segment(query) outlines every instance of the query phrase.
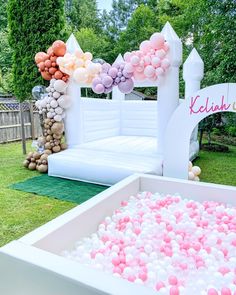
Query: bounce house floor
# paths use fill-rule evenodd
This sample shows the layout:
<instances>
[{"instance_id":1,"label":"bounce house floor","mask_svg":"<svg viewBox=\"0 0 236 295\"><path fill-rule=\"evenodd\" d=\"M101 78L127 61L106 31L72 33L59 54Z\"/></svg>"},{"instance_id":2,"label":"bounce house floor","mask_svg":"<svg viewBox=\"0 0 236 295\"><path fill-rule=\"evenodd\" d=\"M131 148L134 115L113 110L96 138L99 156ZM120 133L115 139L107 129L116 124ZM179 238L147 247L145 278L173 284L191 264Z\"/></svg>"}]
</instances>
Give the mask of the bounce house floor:
<instances>
[{"instance_id":1,"label":"bounce house floor","mask_svg":"<svg viewBox=\"0 0 236 295\"><path fill-rule=\"evenodd\" d=\"M157 140L153 137L129 136L115 136L82 144L66 150L60 153L51 155L49 158L49 175L52 176L79 180L108 185L112 185L117 182L134 173L142 173L158 175L162 175L163 171L163 157L157 153ZM195 145L191 145L190 156L198 152Z\"/></svg>"}]
</instances>

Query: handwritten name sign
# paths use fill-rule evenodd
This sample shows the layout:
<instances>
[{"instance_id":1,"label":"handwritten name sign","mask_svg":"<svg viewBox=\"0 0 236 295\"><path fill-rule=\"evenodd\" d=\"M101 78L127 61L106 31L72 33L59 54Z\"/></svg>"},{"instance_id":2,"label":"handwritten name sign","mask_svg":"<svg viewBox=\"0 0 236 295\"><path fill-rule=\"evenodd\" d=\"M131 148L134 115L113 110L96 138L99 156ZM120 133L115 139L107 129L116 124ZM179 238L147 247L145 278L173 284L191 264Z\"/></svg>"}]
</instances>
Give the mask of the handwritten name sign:
<instances>
[{"instance_id":1,"label":"handwritten name sign","mask_svg":"<svg viewBox=\"0 0 236 295\"><path fill-rule=\"evenodd\" d=\"M236 111L236 101L232 103L227 103L225 102L225 98L223 95L220 103L212 102L211 102L209 97L208 97L202 102L200 95L197 95L194 99L194 97L191 98L190 103L189 110L190 108L190 115L192 115L202 113L207 113L205 114L212 113L221 112L230 110L235 111Z\"/></svg>"}]
</instances>

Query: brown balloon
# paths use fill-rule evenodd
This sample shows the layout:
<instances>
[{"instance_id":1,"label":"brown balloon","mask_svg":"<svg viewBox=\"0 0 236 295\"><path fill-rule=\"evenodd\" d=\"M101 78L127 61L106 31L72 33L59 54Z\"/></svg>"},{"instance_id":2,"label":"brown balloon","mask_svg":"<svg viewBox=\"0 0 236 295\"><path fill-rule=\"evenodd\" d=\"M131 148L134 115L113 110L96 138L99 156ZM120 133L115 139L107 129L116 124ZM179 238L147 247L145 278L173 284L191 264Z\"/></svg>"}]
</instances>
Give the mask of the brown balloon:
<instances>
[{"instance_id":1,"label":"brown balloon","mask_svg":"<svg viewBox=\"0 0 236 295\"><path fill-rule=\"evenodd\" d=\"M55 67L50 67L49 69L49 73L52 75L54 75L57 70Z\"/></svg>"},{"instance_id":2,"label":"brown balloon","mask_svg":"<svg viewBox=\"0 0 236 295\"><path fill-rule=\"evenodd\" d=\"M50 68L52 64L50 60L46 60L45 62L45 66L48 68Z\"/></svg>"},{"instance_id":3,"label":"brown balloon","mask_svg":"<svg viewBox=\"0 0 236 295\"><path fill-rule=\"evenodd\" d=\"M53 51L56 56L64 56L66 52L66 45L63 41L59 40L58 40L54 42L52 46Z\"/></svg>"},{"instance_id":4,"label":"brown balloon","mask_svg":"<svg viewBox=\"0 0 236 295\"><path fill-rule=\"evenodd\" d=\"M50 81L52 78L51 74L47 73L49 72L42 71L41 74L43 78L44 79L48 81Z\"/></svg>"},{"instance_id":5,"label":"brown balloon","mask_svg":"<svg viewBox=\"0 0 236 295\"><path fill-rule=\"evenodd\" d=\"M48 55L44 52L38 52L35 56L35 61L37 64L41 62L44 62L48 57Z\"/></svg>"},{"instance_id":6,"label":"brown balloon","mask_svg":"<svg viewBox=\"0 0 236 295\"><path fill-rule=\"evenodd\" d=\"M53 50L52 46L48 48L47 53L47 54L51 56L53 54Z\"/></svg>"},{"instance_id":7,"label":"brown balloon","mask_svg":"<svg viewBox=\"0 0 236 295\"><path fill-rule=\"evenodd\" d=\"M56 62L57 58L57 56L51 56L50 59L52 62Z\"/></svg>"},{"instance_id":8,"label":"brown balloon","mask_svg":"<svg viewBox=\"0 0 236 295\"><path fill-rule=\"evenodd\" d=\"M62 72L58 70L59 71L56 71L54 75L55 79L57 79L57 80L62 78L63 76Z\"/></svg>"},{"instance_id":9,"label":"brown balloon","mask_svg":"<svg viewBox=\"0 0 236 295\"><path fill-rule=\"evenodd\" d=\"M42 72L45 68L45 63L44 62L40 62L37 66L38 66L38 67Z\"/></svg>"}]
</instances>

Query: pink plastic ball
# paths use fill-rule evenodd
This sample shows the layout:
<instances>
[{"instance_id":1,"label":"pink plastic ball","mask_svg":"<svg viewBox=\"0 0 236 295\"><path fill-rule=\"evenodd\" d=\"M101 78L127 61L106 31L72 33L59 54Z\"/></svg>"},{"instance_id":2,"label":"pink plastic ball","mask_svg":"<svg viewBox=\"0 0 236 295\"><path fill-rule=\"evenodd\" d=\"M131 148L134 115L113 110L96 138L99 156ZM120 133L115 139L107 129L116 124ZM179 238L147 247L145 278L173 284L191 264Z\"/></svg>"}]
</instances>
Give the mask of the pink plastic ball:
<instances>
[{"instance_id":1,"label":"pink plastic ball","mask_svg":"<svg viewBox=\"0 0 236 295\"><path fill-rule=\"evenodd\" d=\"M164 282L161 281L157 283L156 285L156 289L158 292L161 288L165 287L165 286Z\"/></svg>"},{"instance_id":2,"label":"pink plastic ball","mask_svg":"<svg viewBox=\"0 0 236 295\"><path fill-rule=\"evenodd\" d=\"M180 294L179 291L178 287L174 286L173 285L170 289L170 295L179 295Z\"/></svg>"},{"instance_id":3,"label":"pink plastic ball","mask_svg":"<svg viewBox=\"0 0 236 295\"><path fill-rule=\"evenodd\" d=\"M148 53L152 48L150 41L147 40L143 41L140 45L140 51L142 51L144 53Z\"/></svg>"},{"instance_id":4,"label":"pink plastic ball","mask_svg":"<svg viewBox=\"0 0 236 295\"><path fill-rule=\"evenodd\" d=\"M221 295L232 295L231 290L229 288L225 287L224 286L221 290Z\"/></svg>"},{"instance_id":5,"label":"pink plastic ball","mask_svg":"<svg viewBox=\"0 0 236 295\"><path fill-rule=\"evenodd\" d=\"M218 295L218 293L216 289L214 288L210 288L208 291L207 295Z\"/></svg>"},{"instance_id":6,"label":"pink plastic ball","mask_svg":"<svg viewBox=\"0 0 236 295\"><path fill-rule=\"evenodd\" d=\"M155 73L155 68L153 66L149 65L145 67L144 71L144 75L149 78L150 77L152 77Z\"/></svg>"},{"instance_id":7,"label":"pink plastic ball","mask_svg":"<svg viewBox=\"0 0 236 295\"><path fill-rule=\"evenodd\" d=\"M168 279L169 284L172 285L177 285L178 284L178 280L177 280L176 276L170 276Z\"/></svg>"},{"instance_id":8,"label":"pink plastic ball","mask_svg":"<svg viewBox=\"0 0 236 295\"><path fill-rule=\"evenodd\" d=\"M163 47L165 41L164 36L160 33L155 33L151 36L150 41L151 45L154 49L158 49L162 48L162 45Z\"/></svg>"}]
</instances>

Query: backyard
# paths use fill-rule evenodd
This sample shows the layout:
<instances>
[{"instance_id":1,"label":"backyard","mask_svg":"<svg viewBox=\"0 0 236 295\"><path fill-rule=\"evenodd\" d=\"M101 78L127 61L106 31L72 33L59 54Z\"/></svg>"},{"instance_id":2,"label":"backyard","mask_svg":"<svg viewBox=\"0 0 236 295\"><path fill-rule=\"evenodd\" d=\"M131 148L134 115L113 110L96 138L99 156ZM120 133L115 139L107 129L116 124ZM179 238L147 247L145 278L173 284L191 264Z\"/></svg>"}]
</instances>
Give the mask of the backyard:
<instances>
[{"instance_id":1,"label":"backyard","mask_svg":"<svg viewBox=\"0 0 236 295\"><path fill-rule=\"evenodd\" d=\"M39 173L35 171L30 171L22 167L23 156L20 143L0 144L0 188L1 186L0 195L0 246L20 237L75 206L74 203L67 202L10 189L9 185L38 175ZM230 146L230 153L222 153L201 151L199 157L194 164L198 165L202 168L201 181L217 183L236 186L236 174L235 170L236 164L236 147ZM30 148L31 142L28 142L28 149Z\"/></svg>"}]
</instances>

